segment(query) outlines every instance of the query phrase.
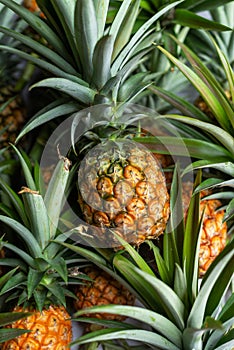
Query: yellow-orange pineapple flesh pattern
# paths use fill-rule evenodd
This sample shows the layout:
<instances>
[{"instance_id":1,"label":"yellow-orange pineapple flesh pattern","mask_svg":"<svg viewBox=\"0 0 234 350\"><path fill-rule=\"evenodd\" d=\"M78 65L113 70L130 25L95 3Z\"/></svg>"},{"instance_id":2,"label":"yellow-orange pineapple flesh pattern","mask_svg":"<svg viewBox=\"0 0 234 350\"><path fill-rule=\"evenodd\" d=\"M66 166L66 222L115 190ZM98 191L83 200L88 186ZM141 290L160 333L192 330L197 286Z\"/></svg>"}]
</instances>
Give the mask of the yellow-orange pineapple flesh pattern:
<instances>
[{"instance_id":1,"label":"yellow-orange pineapple flesh pattern","mask_svg":"<svg viewBox=\"0 0 234 350\"><path fill-rule=\"evenodd\" d=\"M222 203L216 199L201 199L209 193L206 191L201 191L200 213L202 214L205 207L205 209L201 237L199 256L199 274L201 278L208 269L211 264L214 260L221 252L224 248L226 243L227 237L227 224L223 220L225 214L224 210L219 209ZM185 207L186 205L185 211L186 210L190 200L192 192L192 184L189 182L183 184L183 200Z\"/></svg>"},{"instance_id":2,"label":"yellow-orange pineapple flesh pattern","mask_svg":"<svg viewBox=\"0 0 234 350\"><path fill-rule=\"evenodd\" d=\"M21 98L20 95L15 95L15 94L11 87L7 87L0 89L0 109L3 104L15 96L15 98L9 103L7 105L0 114L0 148L4 147L9 145L9 142L14 142L19 132L23 126L26 120L26 111Z\"/></svg>"},{"instance_id":3,"label":"yellow-orange pineapple flesh pattern","mask_svg":"<svg viewBox=\"0 0 234 350\"><path fill-rule=\"evenodd\" d=\"M34 312L31 316L17 321L8 326L11 328L18 328L31 330L31 333L26 333L12 340L5 342L2 346L1 350L67 350L69 344L72 340L72 325L69 314L67 312L64 307L54 306L49 306L48 309L43 309L41 313L37 311L29 309L23 309L20 307L16 307L12 312Z\"/></svg>"},{"instance_id":4,"label":"yellow-orange pineapple flesh pattern","mask_svg":"<svg viewBox=\"0 0 234 350\"><path fill-rule=\"evenodd\" d=\"M96 146L81 163L78 178L78 201L83 214L83 218L88 224L96 226L101 228L94 230L95 236L103 240L106 245L113 246L119 242L115 242L112 234L107 232L106 228L112 229L130 243L135 245L139 245L147 239L156 238L164 232L169 215L169 196L167 191L165 179L160 164L146 148L134 142L124 140L123 142L111 143Z\"/></svg>"},{"instance_id":5,"label":"yellow-orange pineapple flesh pattern","mask_svg":"<svg viewBox=\"0 0 234 350\"><path fill-rule=\"evenodd\" d=\"M96 267L88 267L84 269L84 273L92 279L92 282L83 284L78 286L75 291L77 298L74 305L76 310L82 310L93 306L113 304L120 305L133 305L135 302L135 297L122 285L110 275L104 271ZM123 320L126 318L124 316L116 315L105 313L97 313L93 314L82 315L85 316L93 317L101 319L118 320Z\"/></svg>"}]
</instances>

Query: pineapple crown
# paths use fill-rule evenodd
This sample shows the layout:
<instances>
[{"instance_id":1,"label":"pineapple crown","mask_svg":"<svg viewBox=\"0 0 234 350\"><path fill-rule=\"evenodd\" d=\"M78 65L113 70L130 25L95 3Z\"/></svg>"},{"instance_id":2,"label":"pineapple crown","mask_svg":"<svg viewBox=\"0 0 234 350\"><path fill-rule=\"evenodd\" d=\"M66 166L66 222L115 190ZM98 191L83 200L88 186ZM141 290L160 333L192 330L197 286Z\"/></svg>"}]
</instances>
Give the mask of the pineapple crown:
<instances>
[{"instance_id":1,"label":"pineapple crown","mask_svg":"<svg viewBox=\"0 0 234 350\"><path fill-rule=\"evenodd\" d=\"M141 93L150 83L146 72L139 72L137 69L147 56L149 52L156 48L153 42L158 41L159 34L154 24L162 16L182 1L178 1L164 7L148 20L135 33L133 29L139 12L140 1L124 0L116 13L112 23L108 23L108 17L110 2L106 1L81 0L77 1L70 0L69 4L62 1L38 1L38 5L45 15L46 19L42 19L10 0L0 0L20 16L40 35L46 40L45 44L37 42L31 38L16 32L10 31L6 28L1 28L2 32L12 37L25 45L38 56L28 54L5 45L4 50L18 54L19 56L32 62L48 72L52 76L33 85L32 87L47 87L55 89L59 92L61 98L51 104L26 126L19 137L41 124L59 116L72 113L94 104L106 103L116 105L126 104L136 100ZM46 113L50 109L50 116Z\"/></svg>"},{"instance_id":2,"label":"pineapple crown","mask_svg":"<svg viewBox=\"0 0 234 350\"><path fill-rule=\"evenodd\" d=\"M13 146L19 158L26 181L27 187L23 187L19 193L23 198L23 200L5 183L1 179L1 188L9 197L10 207L1 203L1 210L5 214L0 216L0 221L8 227L15 233L20 245L15 246L15 237L13 243L6 233L3 241L4 249L12 253L7 257L1 259L0 264L13 268L1 277L0 281L1 289L0 293L2 297L6 297L7 302L17 299L18 304L30 305L35 304L39 311L50 302L66 305L66 300L65 296L73 296L66 286L69 282L79 279L79 274L73 276L72 271L73 266L78 267L81 261L78 256L73 258L61 244L69 238L69 232L62 234L61 227L61 212L63 205L64 198L64 193L69 174L69 162L67 158L61 157L54 171L44 196L39 191L39 167L35 165L35 181L31 172L29 159Z\"/></svg>"}]
</instances>

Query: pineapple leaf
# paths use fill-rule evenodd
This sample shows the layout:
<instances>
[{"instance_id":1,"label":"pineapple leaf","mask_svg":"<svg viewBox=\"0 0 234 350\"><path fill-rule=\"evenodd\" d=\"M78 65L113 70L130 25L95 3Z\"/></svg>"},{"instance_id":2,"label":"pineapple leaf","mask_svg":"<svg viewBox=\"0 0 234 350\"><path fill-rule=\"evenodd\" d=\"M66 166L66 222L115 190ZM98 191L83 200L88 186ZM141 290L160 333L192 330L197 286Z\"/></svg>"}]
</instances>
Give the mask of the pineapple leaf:
<instances>
[{"instance_id":1,"label":"pineapple leaf","mask_svg":"<svg viewBox=\"0 0 234 350\"><path fill-rule=\"evenodd\" d=\"M23 188L20 192L23 197L26 211L28 215L30 222L30 228L40 247L42 251L48 244L50 239L49 220L46 207L43 199L41 195L27 188Z\"/></svg>"},{"instance_id":2,"label":"pineapple leaf","mask_svg":"<svg viewBox=\"0 0 234 350\"><path fill-rule=\"evenodd\" d=\"M222 260L219 255L217 259L214 263L210 270L202 284L201 288L194 303L188 318L188 327L193 327L198 328L202 326L203 321L205 314L207 302L211 294L212 289L217 282L218 285L221 274L229 274L226 267L229 266L229 262L232 261L232 265L234 256L234 251L233 246L234 242L230 243L228 249L224 249L222 253Z\"/></svg>"},{"instance_id":3,"label":"pineapple leaf","mask_svg":"<svg viewBox=\"0 0 234 350\"><path fill-rule=\"evenodd\" d=\"M0 327L5 326L23 318L27 317L31 315L31 313L27 312L7 312L5 313L0 313ZM1 344L1 339L0 342Z\"/></svg>"},{"instance_id":4,"label":"pineapple leaf","mask_svg":"<svg viewBox=\"0 0 234 350\"><path fill-rule=\"evenodd\" d=\"M19 266L18 266L13 269L7 272L0 277L0 289L4 286L7 281L10 280L15 273L19 268Z\"/></svg>"},{"instance_id":5,"label":"pineapple leaf","mask_svg":"<svg viewBox=\"0 0 234 350\"><path fill-rule=\"evenodd\" d=\"M120 236L114 232L115 238L119 240L120 244L124 247L125 251L127 251L133 260L138 266L141 270L153 276L155 276L154 272L153 272L149 266L137 251L128 243Z\"/></svg>"},{"instance_id":6,"label":"pineapple leaf","mask_svg":"<svg viewBox=\"0 0 234 350\"><path fill-rule=\"evenodd\" d=\"M158 49L167 56L170 61L178 67L178 68L194 86L201 95L205 101L212 111L218 121L224 130L228 131L232 128L229 119L227 116L226 110L228 107L228 115L231 114L231 110L226 101L221 95L221 94L218 89L214 83L213 79L210 72L208 70L205 65L202 64L198 57L194 54L186 47L175 39L178 44L182 47L188 58L194 66L201 74L200 76L190 68L181 61L175 57L162 47L158 46ZM212 88L214 88L216 93L219 93L218 95L212 92ZM207 85L207 78L208 82L211 85ZM220 100L222 98L222 105ZM205 82L203 81L205 78Z\"/></svg>"},{"instance_id":7,"label":"pineapple leaf","mask_svg":"<svg viewBox=\"0 0 234 350\"><path fill-rule=\"evenodd\" d=\"M145 325L146 324L150 326L162 335L173 343L180 348L181 346L181 336L182 336L181 332L173 323L163 316L154 312L150 310L144 309L144 316L142 313L142 308L134 306L118 305L104 305L102 306L93 307L83 310L81 310L75 313L74 317L77 317L85 313L93 313L97 312L104 313L108 313L110 312L116 315L123 315L127 317L133 318L139 321L143 321ZM168 334L168 329L171 331Z\"/></svg>"},{"instance_id":8,"label":"pineapple leaf","mask_svg":"<svg viewBox=\"0 0 234 350\"><path fill-rule=\"evenodd\" d=\"M26 279L26 277L24 273L20 272L18 272L8 280L6 282L1 289L0 294L0 295L4 295L2 294L9 292L13 290L13 291L20 286L20 285L25 283Z\"/></svg>"},{"instance_id":9,"label":"pineapple leaf","mask_svg":"<svg viewBox=\"0 0 234 350\"><path fill-rule=\"evenodd\" d=\"M25 125L23 129L19 134L16 140L16 143L26 134L39 126L49 122L50 121L60 116L68 115L78 111L79 109L79 104L75 102L68 102L63 103L60 98L59 102L57 101L56 100L56 104L51 104L47 107L49 108L44 108L39 112Z\"/></svg>"},{"instance_id":10,"label":"pineapple leaf","mask_svg":"<svg viewBox=\"0 0 234 350\"><path fill-rule=\"evenodd\" d=\"M65 308L66 306L66 302L64 290L60 284L55 281L53 283L49 277L49 282L47 283L44 277L44 280L40 283L46 288L47 288L50 293L51 293L52 297L55 297Z\"/></svg>"},{"instance_id":11,"label":"pineapple leaf","mask_svg":"<svg viewBox=\"0 0 234 350\"><path fill-rule=\"evenodd\" d=\"M157 344L157 349L168 350L179 350L179 348L164 337L152 332L144 330L134 329L133 330L103 329L105 330L93 332L83 336L79 337L79 339L71 343L71 345L76 344L86 344L92 342L104 341L114 339L125 339L143 342L148 344L153 345Z\"/></svg>"},{"instance_id":12,"label":"pineapple leaf","mask_svg":"<svg viewBox=\"0 0 234 350\"><path fill-rule=\"evenodd\" d=\"M2 328L1 330L0 328L0 343L3 343L8 341L8 340L16 338L22 335L23 334L32 332L30 330L22 329L13 329L15 328L10 329L6 328ZM20 318L24 317L23 315L21 316L19 315ZM25 313L25 317L27 316ZM30 315L29 313L28 315Z\"/></svg>"},{"instance_id":13,"label":"pineapple leaf","mask_svg":"<svg viewBox=\"0 0 234 350\"><path fill-rule=\"evenodd\" d=\"M21 5L17 4L15 1L11 0L1 0L0 2L5 5L11 9L22 18L34 29L43 37L48 41L48 43L52 45L56 50L66 61L70 62L70 57L66 49L60 39L48 25L41 19L37 16L26 9Z\"/></svg>"},{"instance_id":14,"label":"pineapple leaf","mask_svg":"<svg viewBox=\"0 0 234 350\"><path fill-rule=\"evenodd\" d=\"M229 220L233 219L234 217L234 198L232 198L232 201L231 199L226 209L226 215L224 216L224 220L228 221Z\"/></svg>"},{"instance_id":15,"label":"pineapple leaf","mask_svg":"<svg viewBox=\"0 0 234 350\"><path fill-rule=\"evenodd\" d=\"M114 41L116 41L116 38L119 32L121 26L125 18L129 7L131 3L131 0L123 0L121 5L112 23L108 34L112 36Z\"/></svg>"},{"instance_id":16,"label":"pineapple leaf","mask_svg":"<svg viewBox=\"0 0 234 350\"><path fill-rule=\"evenodd\" d=\"M194 2L194 0L186 0L178 7L182 7L190 10L194 12L199 12L209 10L217 7L228 3L233 0L201 0L198 2Z\"/></svg>"},{"instance_id":17,"label":"pineapple leaf","mask_svg":"<svg viewBox=\"0 0 234 350\"><path fill-rule=\"evenodd\" d=\"M183 302L186 308L186 311L189 307L188 296L188 287L186 279L184 272L181 267L180 267L177 263L175 267L174 286L174 290L179 297Z\"/></svg>"},{"instance_id":18,"label":"pineapple leaf","mask_svg":"<svg viewBox=\"0 0 234 350\"><path fill-rule=\"evenodd\" d=\"M48 14L50 15L50 19L54 24L57 31L60 32L63 27L66 39L69 43L69 45L72 49L74 58L78 60L77 64L79 64L78 58L78 54L74 40L75 32L74 24L75 16L75 8L77 1L72 0L68 0L65 2L62 0L52 0L52 5L58 17L57 23L56 24L56 19L51 16L53 14L49 8ZM48 6L46 3L46 7Z\"/></svg>"},{"instance_id":19,"label":"pineapple leaf","mask_svg":"<svg viewBox=\"0 0 234 350\"><path fill-rule=\"evenodd\" d=\"M160 86L150 85L148 88L149 90L166 101L171 105L178 109L182 114L191 117L207 122L209 122L210 118L205 114L198 108L197 108L192 104L188 102L183 98L174 94L170 91L162 88Z\"/></svg>"},{"instance_id":20,"label":"pineapple leaf","mask_svg":"<svg viewBox=\"0 0 234 350\"><path fill-rule=\"evenodd\" d=\"M210 350L214 349L215 346L230 329L232 327L234 319L234 317L230 317L227 322L221 323L223 328L219 329L217 326L217 330L216 328L209 337L206 343L204 350Z\"/></svg>"},{"instance_id":21,"label":"pineapple leaf","mask_svg":"<svg viewBox=\"0 0 234 350\"><path fill-rule=\"evenodd\" d=\"M191 199L188 210L186 221L184 240L183 247L183 262L185 262L185 271L187 283L189 288L188 289L189 300L192 304L196 297L197 293L198 260L199 244L199 238L201 233L202 221L199 217L200 209L200 193L196 193ZM199 172L196 179L195 183L195 187L200 183L201 179L201 172ZM193 232L193 234L190 233Z\"/></svg>"},{"instance_id":22,"label":"pineapple leaf","mask_svg":"<svg viewBox=\"0 0 234 350\"><path fill-rule=\"evenodd\" d=\"M110 36L103 36L97 43L94 49L92 64L93 64L93 72L92 76L91 83L98 90L102 89L103 87L110 78L111 59L113 50L113 38Z\"/></svg>"},{"instance_id":23,"label":"pineapple leaf","mask_svg":"<svg viewBox=\"0 0 234 350\"><path fill-rule=\"evenodd\" d=\"M183 171L182 176L186 174L191 171L199 169L209 168L213 168L223 172L233 177L234 177L234 164L231 162L215 162L211 160L204 160L206 159L202 160L196 161L186 167Z\"/></svg>"},{"instance_id":24,"label":"pineapple leaf","mask_svg":"<svg viewBox=\"0 0 234 350\"><path fill-rule=\"evenodd\" d=\"M234 330L232 327L219 341L215 349L216 350L224 350L233 348L234 344Z\"/></svg>"},{"instance_id":25,"label":"pineapple leaf","mask_svg":"<svg viewBox=\"0 0 234 350\"><path fill-rule=\"evenodd\" d=\"M216 22L213 21L198 15L188 10L184 9L176 9L174 18L171 23L179 24L183 26L186 26L191 28L208 30L219 31L224 31L231 30L231 28L227 27L227 26L220 23Z\"/></svg>"},{"instance_id":26,"label":"pineapple leaf","mask_svg":"<svg viewBox=\"0 0 234 350\"><path fill-rule=\"evenodd\" d=\"M163 282L155 277L147 274L136 268L134 268L137 274L138 274L153 287L154 291L154 295L157 294L157 296L160 300L161 304L169 317L179 329L183 329L184 327L184 314L185 310L184 306L182 302L173 290Z\"/></svg>"},{"instance_id":27,"label":"pineapple leaf","mask_svg":"<svg viewBox=\"0 0 234 350\"><path fill-rule=\"evenodd\" d=\"M234 152L234 138L227 132L221 128L217 126L198 120L189 117L177 115L168 115L170 114L163 116L166 118L173 120L177 120L183 123L184 123L200 128L216 137L219 142L229 151L230 155L230 159L232 159Z\"/></svg>"},{"instance_id":28,"label":"pineapple leaf","mask_svg":"<svg viewBox=\"0 0 234 350\"><path fill-rule=\"evenodd\" d=\"M34 292L35 288L37 288L43 277L43 272L40 272L31 268L29 268L27 280L28 300L29 299L30 299Z\"/></svg>"},{"instance_id":29,"label":"pineapple leaf","mask_svg":"<svg viewBox=\"0 0 234 350\"><path fill-rule=\"evenodd\" d=\"M117 72L120 68L122 66L122 62L123 62L129 59L129 58L139 45L143 39L146 32L151 26L154 23L162 16L172 8L176 6L183 1L176 1L169 5L159 11L141 26L129 41L128 43L117 57L112 66L112 70L113 72Z\"/></svg>"},{"instance_id":30,"label":"pineapple leaf","mask_svg":"<svg viewBox=\"0 0 234 350\"><path fill-rule=\"evenodd\" d=\"M58 273L60 276L64 281L66 284L68 281L68 274L66 262L62 257L58 257L50 261L48 260L49 263L51 267L51 269Z\"/></svg>"},{"instance_id":31,"label":"pineapple leaf","mask_svg":"<svg viewBox=\"0 0 234 350\"><path fill-rule=\"evenodd\" d=\"M41 254L41 249L37 241L33 235L31 231L30 231L24 226L20 223L15 220L2 215L0 215L0 220L9 226L17 232L17 233L24 241L27 246L30 253L33 257L39 257Z\"/></svg>"},{"instance_id":32,"label":"pineapple leaf","mask_svg":"<svg viewBox=\"0 0 234 350\"><path fill-rule=\"evenodd\" d=\"M58 226L60 214L63 205L64 199L64 195L67 182L69 174L70 161L66 158L59 155L60 159L54 171L49 183L48 188L45 195L44 200L47 211L47 215L50 222L48 231L49 239L54 239ZM54 200L56 197L56 201Z\"/></svg>"},{"instance_id":33,"label":"pineapple leaf","mask_svg":"<svg viewBox=\"0 0 234 350\"><path fill-rule=\"evenodd\" d=\"M160 253L160 251L158 247L156 247L152 241L146 241L146 242L153 251L155 259L159 273L160 277L162 280L164 282L169 285L171 285L171 275L169 270L167 266Z\"/></svg>"},{"instance_id":34,"label":"pineapple leaf","mask_svg":"<svg viewBox=\"0 0 234 350\"><path fill-rule=\"evenodd\" d=\"M6 51L16 55L27 61L31 62L39 67L44 70L56 76L66 79L70 79L72 81L70 82L75 82L79 83L83 80L74 75L69 74L62 69L59 68L53 64L48 62L43 59L41 59L34 55L30 54L27 53L21 50L8 46L0 45L0 50Z\"/></svg>"},{"instance_id":35,"label":"pineapple leaf","mask_svg":"<svg viewBox=\"0 0 234 350\"><path fill-rule=\"evenodd\" d=\"M105 25L107 20L107 16L109 5L110 0L98 0L94 2L94 4L96 13L98 32L98 39L100 39L104 34Z\"/></svg>"},{"instance_id":36,"label":"pineapple leaf","mask_svg":"<svg viewBox=\"0 0 234 350\"><path fill-rule=\"evenodd\" d=\"M23 170L27 185L32 191L36 191L37 189L33 178L30 170L28 164L30 164L30 163L29 159L25 158L26 156L27 155L23 156L17 148L12 144L11 145L12 147L16 153L19 159Z\"/></svg>"},{"instance_id":37,"label":"pineapple leaf","mask_svg":"<svg viewBox=\"0 0 234 350\"><path fill-rule=\"evenodd\" d=\"M45 304L45 302L47 295L47 290L45 289L41 289L37 288L39 289L34 289L33 294L34 299L36 303L36 305L39 311L41 312Z\"/></svg>"},{"instance_id":38,"label":"pineapple leaf","mask_svg":"<svg viewBox=\"0 0 234 350\"><path fill-rule=\"evenodd\" d=\"M112 62L115 59L130 39L136 19L139 12L139 8L140 2L142 0L136 0L130 4L126 14L125 15L120 25L119 31L117 32L117 36L115 36L114 50L113 51ZM113 22L111 27L110 32L113 36L113 30L112 32L113 26Z\"/></svg>"},{"instance_id":39,"label":"pineapple leaf","mask_svg":"<svg viewBox=\"0 0 234 350\"><path fill-rule=\"evenodd\" d=\"M5 258L0 259L0 265L3 266L14 267L12 268L19 267L20 265L20 269L25 272L27 271L27 266L22 260L15 258L17 257L9 258L3 257Z\"/></svg>"},{"instance_id":40,"label":"pineapple leaf","mask_svg":"<svg viewBox=\"0 0 234 350\"><path fill-rule=\"evenodd\" d=\"M76 43L82 65L85 69L85 80L90 83L93 72L93 64L92 64L94 48L98 40L98 28L96 14L93 0L81 0L76 2L75 13L75 21L74 28L76 35Z\"/></svg>"},{"instance_id":41,"label":"pineapple leaf","mask_svg":"<svg viewBox=\"0 0 234 350\"><path fill-rule=\"evenodd\" d=\"M135 265L134 265L126 258L121 255L116 255L113 259L114 268L117 268L124 277L128 282L133 289L133 293L137 295L137 299L143 303L146 306L152 310L160 313L165 314L164 310L161 304L159 299L157 299L157 295L155 295L155 292L151 285L143 279L140 275L136 274L134 269Z\"/></svg>"},{"instance_id":42,"label":"pineapple leaf","mask_svg":"<svg viewBox=\"0 0 234 350\"><path fill-rule=\"evenodd\" d=\"M228 187L228 185L232 186L233 184L233 179L229 181L223 181L222 179L214 178L208 178L208 179L203 181L200 185L198 185L194 192L196 193L202 191L200 190L204 190L216 187L221 187L227 185Z\"/></svg>"},{"instance_id":43,"label":"pineapple leaf","mask_svg":"<svg viewBox=\"0 0 234 350\"><path fill-rule=\"evenodd\" d=\"M222 308L222 309L219 314L219 320L221 320L221 322L225 322L229 320L231 318L233 318L233 314L234 300L234 293L231 294L231 295L226 301Z\"/></svg>"},{"instance_id":44,"label":"pineapple leaf","mask_svg":"<svg viewBox=\"0 0 234 350\"><path fill-rule=\"evenodd\" d=\"M54 65L60 69L64 70L65 69L67 73L73 75L77 75L77 73L73 66L69 64L69 62L59 55L54 51L50 49L46 46L32 39L28 36L25 35L1 26L0 27L0 32L1 32L8 35L21 42L31 49L39 54L39 55L44 57L49 60L49 61L54 63Z\"/></svg>"},{"instance_id":45,"label":"pineapple leaf","mask_svg":"<svg viewBox=\"0 0 234 350\"><path fill-rule=\"evenodd\" d=\"M92 104L95 96L97 92L77 82L71 81L70 79L60 78L48 78L38 82L31 86L31 88L40 87L49 87L57 90L64 93L78 101L88 105Z\"/></svg>"},{"instance_id":46,"label":"pineapple leaf","mask_svg":"<svg viewBox=\"0 0 234 350\"><path fill-rule=\"evenodd\" d=\"M231 100L234 101L234 74L231 66L227 58L224 54L220 49L214 40L213 41L213 42L215 46L218 53L219 57L224 69L229 85L229 90L231 94ZM233 128L234 126L234 120L230 120L232 121Z\"/></svg>"},{"instance_id":47,"label":"pineapple leaf","mask_svg":"<svg viewBox=\"0 0 234 350\"><path fill-rule=\"evenodd\" d=\"M21 249L10 243L4 243L4 246L9 249L16 254L23 260L24 260L27 265L33 267L33 268L35 267L35 263L33 258L27 253ZM24 264L22 264L22 270L25 268Z\"/></svg>"},{"instance_id":48,"label":"pineapple leaf","mask_svg":"<svg viewBox=\"0 0 234 350\"><path fill-rule=\"evenodd\" d=\"M19 197L8 184L3 181L3 179L0 179L0 186L4 192L5 193L6 193L9 199L12 204L13 208L15 209L23 223L24 223L24 225L28 227L29 224L27 216L25 212L23 204L20 198ZM15 213L14 210L10 212L13 214L12 218L16 218L16 215L14 216ZM2 211L4 211L4 208L1 206ZM7 212L7 216L9 216L8 214ZM8 209L6 208L5 208L6 210Z\"/></svg>"}]
</instances>

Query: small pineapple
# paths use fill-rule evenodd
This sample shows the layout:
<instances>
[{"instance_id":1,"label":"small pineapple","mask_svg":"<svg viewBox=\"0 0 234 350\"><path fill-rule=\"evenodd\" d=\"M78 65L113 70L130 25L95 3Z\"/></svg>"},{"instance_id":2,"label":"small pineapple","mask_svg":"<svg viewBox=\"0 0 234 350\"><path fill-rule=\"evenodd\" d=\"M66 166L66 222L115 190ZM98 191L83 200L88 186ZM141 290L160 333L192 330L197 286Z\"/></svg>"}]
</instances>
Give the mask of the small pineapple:
<instances>
[{"instance_id":1,"label":"small pineapple","mask_svg":"<svg viewBox=\"0 0 234 350\"><path fill-rule=\"evenodd\" d=\"M88 224L100 227L100 230L95 230L95 235L100 232L100 239L104 239L105 244L112 246L114 242L112 235L107 235L108 230L104 230L104 228L112 229L126 240L135 245L139 245L147 239L156 238L164 232L169 215L169 197L167 190L164 176L160 165L149 151L144 147L129 140L117 141L109 141L100 144L92 149L82 161L79 168L78 179L78 185L79 193L78 200L84 219Z\"/></svg>"},{"instance_id":2,"label":"small pineapple","mask_svg":"<svg viewBox=\"0 0 234 350\"><path fill-rule=\"evenodd\" d=\"M112 304L121 305L134 305L135 301L135 297L122 285L118 281L103 270L95 266L89 266L83 271L92 281L78 286L75 291L77 298L74 303L74 306L76 311L91 307L91 306L106 305ZM108 314L97 314L99 313L93 315L93 317L101 319L116 320L122 320L125 318L123 316L119 316Z\"/></svg>"},{"instance_id":3,"label":"small pineapple","mask_svg":"<svg viewBox=\"0 0 234 350\"><path fill-rule=\"evenodd\" d=\"M18 199L14 217L19 217L18 221L6 215L0 215L0 221L11 228L21 238L16 247L15 241L3 241L2 245L10 254L8 259L2 259L1 263L13 268L3 276L5 282L1 284L1 294L5 299L5 308L9 308L13 312L29 312L33 314L24 319L12 323L6 326L10 329L20 328L30 331L14 339L8 340L2 344L2 350L8 350L13 349L17 350L26 349L41 350L39 349L65 350L72 340L72 325L70 316L66 309L66 296L75 297L66 286L70 280L77 283L78 276L71 273L73 266L69 269L71 254L66 255L66 249L61 245L69 236L63 235L59 228L59 221L63 205L63 196L69 173L69 167L70 163L67 158L61 158L53 174L44 198L40 193L28 167L29 161L14 147L20 159L28 187L23 187L19 194L23 196L23 201L15 192L13 196ZM1 179L3 189L8 193L8 187ZM72 260L77 269L77 255ZM13 213L13 208L8 208L7 212ZM7 233L4 239L8 238ZM20 213L20 218L16 213ZM10 274L10 278L6 278Z\"/></svg>"},{"instance_id":4,"label":"small pineapple","mask_svg":"<svg viewBox=\"0 0 234 350\"><path fill-rule=\"evenodd\" d=\"M200 205L200 214L201 216L204 210L204 216L202 228L200 247L199 254L199 274L201 278L208 269L211 264L214 260L221 252L224 248L226 244L227 236L227 223L223 221L225 213L223 209L219 209L222 203L216 199L201 199L208 194L207 191L202 191L200 194L201 198ZM186 208L188 207L191 197L193 188L191 182L184 182L183 185L183 203L185 210L185 217L186 215Z\"/></svg>"}]
</instances>

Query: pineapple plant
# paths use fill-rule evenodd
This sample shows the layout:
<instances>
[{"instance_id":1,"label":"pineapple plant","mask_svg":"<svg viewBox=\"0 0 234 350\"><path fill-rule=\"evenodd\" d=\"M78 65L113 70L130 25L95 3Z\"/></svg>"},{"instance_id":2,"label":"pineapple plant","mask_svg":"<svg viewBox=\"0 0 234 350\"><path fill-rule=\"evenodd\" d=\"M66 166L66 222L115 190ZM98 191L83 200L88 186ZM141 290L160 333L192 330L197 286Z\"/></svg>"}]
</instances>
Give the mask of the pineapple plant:
<instances>
[{"instance_id":1,"label":"pineapple plant","mask_svg":"<svg viewBox=\"0 0 234 350\"><path fill-rule=\"evenodd\" d=\"M97 249L91 260L99 265L104 257L102 268L112 274L123 283L134 293L141 304L140 306L114 305L104 305L86 308L75 313L74 319L83 322L93 322L92 318L87 318L88 314L92 315L98 313L104 314L108 313L127 317L137 320L137 324L126 321L122 323L100 319L95 322L107 328L96 330L74 340L73 344L101 344L104 348L109 346L118 347L120 340L136 341L135 346L141 349L205 350L232 349L233 345L233 322L234 318L233 307L233 293L226 294L233 277L234 242L232 238L206 272L200 284L199 279L199 249L202 232L202 222L205 217L200 217L200 193L195 191L189 206L187 220L178 223L178 214L183 215L181 172L177 166L173 178L171 193L171 212L170 225L163 237L163 248L159 249L152 241L147 241L154 254L157 271L152 270L136 249L119 238L125 249L120 253L116 253L113 257L113 252ZM193 188L198 188L202 177L199 171ZM65 243L65 246L81 254L80 248ZM89 253L82 251L85 257Z\"/></svg>"},{"instance_id":2,"label":"pineapple plant","mask_svg":"<svg viewBox=\"0 0 234 350\"><path fill-rule=\"evenodd\" d=\"M80 260L78 256L73 257L60 243L69 239L69 232L64 232L60 224L64 193L69 174L69 160L64 157L60 157L56 168L52 176L44 197L40 194L38 166L35 170L35 180L32 175L29 159L13 146L19 158L25 177L26 184L17 195L2 179L0 184L10 198L11 206L1 205L0 221L12 230L16 235L12 241L6 233L2 244L7 253L5 258L1 259L0 264L8 269L1 278L1 285L0 292L1 298L4 302L4 309L16 316L23 312L30 313L26 318L14 321L6 326L10 334L19 330L28 332L3 342L1 349L41 349L45 348L56 349L66 349L72 339L72 326L70 314L67 310L67 298L76 297L69 290L67 285L71 282L81 283L82 273L74 273L73 270L82 266L84 259Z\"/></svg>"},{"instance_id":3,"label":"pineapple plant","mask_svg":"<svg viewBox=\"0 0 234 350\"><path fill-rule=\"evenodd\" d=\"M95 238L97 233L103 244L116 245L115 239L108 240L113 237L112 230L120 231L121 235L133 244L139 245L147 238L156 238L164 232L169 215L169 198L164 178L159 164L144 147L128 140L128 127L137 120L137 112L125 113L130 104L137 99L148 84L147 74L136 72L139 64L154 47L151 40L158 37L153 25L159 18L177 4L165 6L142 26L136 33L132 33L139 9L140 2L124 0L111 25L106 24L109 1L104 2L104 10L100 13L94 1L75 1L68 14L64 2L53 2L53 23L51 16L51 8L43 1L37 2L46 17L45 21L11 1L1 0L25 20L49 43L48 47L22 35L4 30L11 36L18 39L39 55L39 58L19 51L15 52L31 61L54 76L36 83L33 87L49 87L59 91L63 95L40 112L24 129L18 139L34 128L56 117L81 110L75 117L72 128L75 132L80 130L79 119L88 120L85 116L94 111L92 118L91 125L87 123L83 128L86 141L85 148L89 153L87 158L79 147L82 142L81 138L72 143L71 150L67 150L74 163L79 165L82 157L84 157L77 184L78 188L72 196L77 199L83 220L91 226L99 226L94 231ZM92 174L89 178L91 182L87 183L86 172L90 171L89 164L93 160L92 171L97 170L91 190L85 191L92 183ZM89 207L94 205L93 191L96 186L100 203L99 209ZM95 117L95 105L106 104L100 115L98 108ZM142 162L136 162L137 153L141 154ZM106 240L103 230L110 233ZM13 50L9 47L4 47L8 52ZM130 191L126 198L124 191ZM157 213L154 208L158 202ZM57 28L53 25L56 20ZM91 105L91 112L87 108ZM100 128L99 124L106 125ZM83 200L80 194L85 195ZM65 23L70 23L69 28ZM113 133L109 132L112 127ZM68 43L70 48L66 49ZM92 157L92 146L94 154Z\"/></svg>"}]
</instances>

